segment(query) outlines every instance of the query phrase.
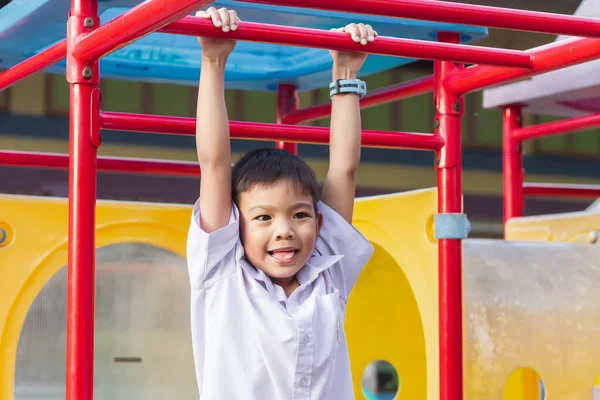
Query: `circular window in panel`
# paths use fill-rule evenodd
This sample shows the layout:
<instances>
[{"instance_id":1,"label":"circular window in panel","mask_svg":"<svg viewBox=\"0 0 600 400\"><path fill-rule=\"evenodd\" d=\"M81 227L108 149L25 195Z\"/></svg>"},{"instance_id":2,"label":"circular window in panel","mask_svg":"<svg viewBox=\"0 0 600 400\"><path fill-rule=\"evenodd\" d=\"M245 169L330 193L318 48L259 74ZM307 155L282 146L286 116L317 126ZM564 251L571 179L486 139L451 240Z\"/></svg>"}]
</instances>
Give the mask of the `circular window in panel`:
<instances>
[{"instance_id":1,"label":"circular window in panel","mask_svg":"<svg viewBox=\"0 0 600 400\"><path fill-rule=\"evenodd\" d=\"M363 372L362 381L363 394L367 400L395 400L400 388L400 380L396 369L390 362L383 360L378 360L370 363Z\"/></svg>"},{"instance_id":2,"label":"circular window in panel","mask_svg":"<svg viewBox=\"0 0 600 400\"><path fill-rule=\"evenodd\" d=\"M527 367L520 367L512 372L505 383L503 398L504 400L523 399L535 399L546 400L545 387L542 379L539 373L534 369Z\"/></svg>"}]
</instances>

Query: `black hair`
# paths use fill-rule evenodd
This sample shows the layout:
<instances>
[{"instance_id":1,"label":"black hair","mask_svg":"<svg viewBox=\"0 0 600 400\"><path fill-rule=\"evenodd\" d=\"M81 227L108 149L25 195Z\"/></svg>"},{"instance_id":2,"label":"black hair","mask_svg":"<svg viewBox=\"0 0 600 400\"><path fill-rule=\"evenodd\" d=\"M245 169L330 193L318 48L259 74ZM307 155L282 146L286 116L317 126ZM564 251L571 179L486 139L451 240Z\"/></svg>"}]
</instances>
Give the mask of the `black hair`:
<instances>
[{"instance_id":1,"label":"black hair","mask_svg":"<svg viewBox=\"0 0 600 400\"><path fill-rule=\"evenodd\" d=\"M318 195L317 190L318 186L315 172L306 162L296 155L294 155L285 150L272 148L255 149L247 153L233 166L232 173L232 193L233 201L239 204L239 195L258 185L263 185L268 186L274 184L278 181L283 179L288 181L293 185L294 189L312 197L315 213L317 209Z\"/></svg>"}]
</instances>

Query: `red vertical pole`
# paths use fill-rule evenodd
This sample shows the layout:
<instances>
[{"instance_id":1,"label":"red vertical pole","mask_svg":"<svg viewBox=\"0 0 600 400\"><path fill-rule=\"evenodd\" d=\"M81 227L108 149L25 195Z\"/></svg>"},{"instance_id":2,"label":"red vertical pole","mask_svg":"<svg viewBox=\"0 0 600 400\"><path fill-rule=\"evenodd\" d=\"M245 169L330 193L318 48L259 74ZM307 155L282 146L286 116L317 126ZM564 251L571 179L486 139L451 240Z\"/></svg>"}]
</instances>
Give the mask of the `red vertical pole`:
<instances>
[{"instance_id":1,"label":"red vertical pole","mask_svg":"<svg viewBox=\"0 0 600 400\"><path fill-rule=\"evenodd\" d=\"M298 100L296 90L296 86L292 84L281 84L278 86L277 99L277 107L276 122L281 124L286 115L298 109ZM279 149L284 149L293 154L297 154L297 143L278 141L275 146Z\"/></svg>"},{"instance_id":2,"label":"red vertical pole","mask_svg":"<svg viewBox=\"0 0 600 400\"><path fill-rule=\"evenodd\" d=\"M98 0L72 0L67 29L67 79L70 84L70 129L69 200L69 242L67 315L66 400L93 400L94 357L95 238L96 166L97 149L100 140L99 115L98 62L86 64L72 56L73 43L78 36L87 34L99 25L98 13Z\"/></svg>"},{"instance_id":3,"label":"red vertical pole","mask_svg":"<svg viewBox=\"0 0 600 400\"><path fill-rule=\"evenodd\" d=\"M522 145L521 141L514 138L513 132L521 126L521 106L517 105L505 107L503 115L503 181L504 203L504 227L510 218L522 216L524 199L523 190Z\"/></svg>"},{"instance_id":4,"label":"red vertical pole","mask_svg":"<svg viewBox=\"0 0 600 400\"><path fill-rule=\"evenodd\" d=\"M462 400L463 396L462 311L462 239L438 239L439 275L439 340L440 362L440 400ZM446 90L442 83L448 74L461 67L452 62L438 62L434 62L434 75L436 83L435 94L435 102L437 113L434 125L436 134L441 135L445 142L444 147L436 155L438 190L438 214L462 213L462 164L461 141L461 119L463 112L463 98L457 94ZM459 34L439 32L437 41L459 43Z\"/></svg>"}]
</instances>

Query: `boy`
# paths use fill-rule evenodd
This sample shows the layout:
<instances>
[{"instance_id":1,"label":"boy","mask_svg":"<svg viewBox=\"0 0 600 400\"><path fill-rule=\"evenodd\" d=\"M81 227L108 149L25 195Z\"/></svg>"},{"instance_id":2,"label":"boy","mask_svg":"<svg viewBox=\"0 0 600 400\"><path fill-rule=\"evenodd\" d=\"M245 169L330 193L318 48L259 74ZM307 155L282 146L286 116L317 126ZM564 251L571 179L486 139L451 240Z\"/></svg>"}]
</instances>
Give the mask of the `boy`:
<instances>
[{"instance_id":1,"label":"boy","mask_svg":"<svg viewBox=\"0 0 600 400\"><path fill-rule=\"evenodd\" d=\"M255 400L324 399L347 400L354 398L348 354L343 327L347 298L362 269L372 255L373 247L351 224L355 189L355 173L360 157L360 124L359 95L355 93L332 94L330 165L320 203L317 198L317 182L313 170L298 157L281 150L271 149L251 151L232 168L228 120L224 99L224 72L227 59L236 44L231 40L198 38L202 49L202 62L197 111L197 149L202 175L199 199L194 208L187 244L188 265L192 290L191 311L192 333L195 364L201 400ZM334 62L333 80L355 78L367 55L360 53L330 51ZM213 24L225 32L236 30L239 19L233 10L211 8L196 15L213 20ZM351 24L337 31L349 33L353 40L364 45L374 40L376 33L369 25Z\"/></svg>"}]
</instances>

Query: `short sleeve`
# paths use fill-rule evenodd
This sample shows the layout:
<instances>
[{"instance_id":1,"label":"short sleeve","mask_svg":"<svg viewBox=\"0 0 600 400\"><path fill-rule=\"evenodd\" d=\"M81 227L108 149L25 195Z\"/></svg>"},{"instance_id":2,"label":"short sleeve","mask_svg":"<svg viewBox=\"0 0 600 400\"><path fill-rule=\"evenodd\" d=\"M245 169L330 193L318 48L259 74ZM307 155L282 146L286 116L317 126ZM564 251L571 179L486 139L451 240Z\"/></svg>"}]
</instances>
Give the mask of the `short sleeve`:
<instances>
[{"instance_id":1,"label":"short sleeve","mask_svg":"<svg viewBox=\"0 0 600 400\"><path fill-rule=\"evenodd\" d=\"M203 231L200 226L200 204L198 199L194 206L187 241L187 261L190 280L192 288L203 288L236 271L236 245L239 241L239 213L237 207L233 203L230 219L228 225L210 233Z\"/></svg>"},{"instance_id":2,"label":"short sleeve","mask_svg":"<svg viewBox=\"0 0 600 400\"><path fill-rule=\"evenodd\" d=\"M330 269L333 281L333 285L339 289L347 301L351 291L364 267L372 256L374 249L371 243L353 226L349 223L339 214L322 202L318 202L318 209L323 215L323 222L319 237L316 244L315 249L320 255L343 255L343 258Z\"/></svg>"}]
</instances>

